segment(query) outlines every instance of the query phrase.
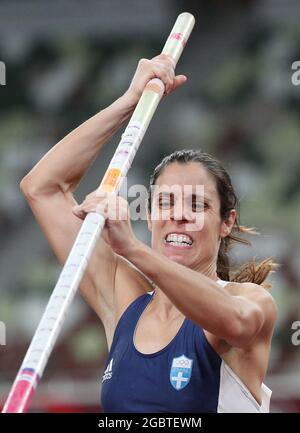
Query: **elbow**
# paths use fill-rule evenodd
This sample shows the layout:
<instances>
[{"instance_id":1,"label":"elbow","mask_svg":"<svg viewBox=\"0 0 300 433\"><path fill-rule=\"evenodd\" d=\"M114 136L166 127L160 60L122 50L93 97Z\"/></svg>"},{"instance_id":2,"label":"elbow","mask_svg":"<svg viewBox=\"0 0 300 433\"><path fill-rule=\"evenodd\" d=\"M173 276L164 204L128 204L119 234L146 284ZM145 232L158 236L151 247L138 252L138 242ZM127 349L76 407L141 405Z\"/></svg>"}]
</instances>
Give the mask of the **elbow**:
<instances>
[{"instance_id":1,"label":"elbow","mask_svg":"<svg viewBox=\"0 0 300 433\"><path fill-rule=\"evenodd\" d=\"M19 185L20 189L23 194L28 200L33 199L36 197L37 193L37 188L34 181L30 178L30 175L26 175L21 181Z\"/></svg>"},{"instance_id":2,"label":"elbow","mask_svg":"<svg viewBox=\"0 0 300 433\"><path fill-rule=\"evenodd\" d=\"M233 347L241 348L245 348L250 347L253 342L260 331L263 325L264 320L262 311L258 308L254 308L247 312L240 310L236 311L232 316L231 320L227 322L225 329L226 329L226 335L225 340Z\"/></svg>"},{"instance_id":3,"label":"elbow","mask_svg":"<svg viewBox=\"0 0 300 433\"><path fill-rule=\"evenodd\" d=\"M28 202L32 202L36 200L42 196L45 195L45 190L36 179L33 179L29 173L22 179L19 185L20 189L22 193L25 197Z\"/></svg>"},{"instance_id":4,"label":"elbow","mask_svg":"<svg viewBox=\"0 0 300 433\"><path fill-rule=\"evenodd\" d=\"M49 181L42 181L36 177L32 177L30 173L22 179L19 185L21 191L25 197L27 201L31 202L36 200L42 197L50 195L62 190L57 184L53 184Z\"/></svg>"}]
</instances>

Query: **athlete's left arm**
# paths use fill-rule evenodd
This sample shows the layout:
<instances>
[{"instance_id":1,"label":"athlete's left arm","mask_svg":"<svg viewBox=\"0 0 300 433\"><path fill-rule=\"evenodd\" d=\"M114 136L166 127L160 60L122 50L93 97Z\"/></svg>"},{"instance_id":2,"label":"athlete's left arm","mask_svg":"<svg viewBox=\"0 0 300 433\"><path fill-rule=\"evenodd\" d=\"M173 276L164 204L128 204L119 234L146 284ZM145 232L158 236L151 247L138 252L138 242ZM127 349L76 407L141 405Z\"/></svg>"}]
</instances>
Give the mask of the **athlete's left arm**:
<instances>
[{"instance_id":1,"label":"athlete's left arm","mask_svg":"<svg viewBox=\"0 0 300 433\"><path fill-rule=\"evenodd\" d=\"M261 286L251 283L244 283L239 286L237 295L233 295L223 288L216 282L202 274L173 261L156 251L141 242L136 242L126 252L126 258L130 261L156 284L168 297L177 308L187 317L216 336L228 342L232 347L248 348L260 332L267 329L272 332L276 320L277 310L273 297Z\"/></svg>"},{"instance_id":2,"label":"athlete's left arm","mask_svg":"<svg viewBox=\"0 0 300 433\"><path fill-rule=\"evenodd\" d=\"M253 341L259 334L264 338L272 337L277 317L278 310L274 299L270 293L260 285L248 282L249 283L237 284L239 294L232 296L237 304L240 304L241 312L239 340L235 346L245 348L251 346ZM243 318L243 311L249 312Z\"/></svg>"}]
</instances>

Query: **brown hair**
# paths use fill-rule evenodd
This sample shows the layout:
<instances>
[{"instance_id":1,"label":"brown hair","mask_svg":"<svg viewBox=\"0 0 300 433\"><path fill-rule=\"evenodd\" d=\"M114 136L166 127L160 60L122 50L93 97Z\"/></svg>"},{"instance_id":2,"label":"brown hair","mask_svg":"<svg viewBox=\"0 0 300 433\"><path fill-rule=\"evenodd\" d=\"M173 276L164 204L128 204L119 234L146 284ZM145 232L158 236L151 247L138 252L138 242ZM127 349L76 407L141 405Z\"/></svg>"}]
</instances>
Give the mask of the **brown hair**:
<instances>
[{"instance_id":1,"label":"brown hair","mask_svg":"<svg viewBox=\"0 0 300 433\"><path fill-rule=\"evenodd\" d=\"M220 215L223 221L229 217L230 210L235 208L238 212L239 202L235 192L229 175L223 166L221 162L210 155L199 150L182 149L166 156L154 170L150 178L150 184L148 192L148 210L151 215L151 187L155 184L157 179L165 167L175 162L185 164L191 162L199 162L213 177L215 181L220 200ZM223 280L239 282L251 282L262 285L266 288L272 286L264 282L267 277L277 266L271 257L264 260L257 264L255 259L242 265L235 271L231 269L229 257L229 252L235 243L239 243L251 245L250 241L240 236L241 234L254 235L259 234L253 228L249 228L239 225L238 213L234 225L230 234L221 240L217 261L217 275Z\"/></svg>"}]
</instances>

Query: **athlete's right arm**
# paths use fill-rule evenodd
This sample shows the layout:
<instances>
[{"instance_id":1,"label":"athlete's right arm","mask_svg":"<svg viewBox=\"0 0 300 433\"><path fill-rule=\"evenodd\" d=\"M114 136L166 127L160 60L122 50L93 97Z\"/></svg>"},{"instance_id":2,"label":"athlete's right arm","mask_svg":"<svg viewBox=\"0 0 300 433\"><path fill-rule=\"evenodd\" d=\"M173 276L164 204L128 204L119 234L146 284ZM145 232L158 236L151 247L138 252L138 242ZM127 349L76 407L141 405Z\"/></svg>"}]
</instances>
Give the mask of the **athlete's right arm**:
<instances>
[{"instance_id":1,"label":"athlete's right arm","mask_svg":"<svg viewBox=\"0 0 300 433\"><path fill-rule=\"evenodd\" d=\"M73 194L78 184L105 144L132 113L136 104L136 99L127 92L111 105L94 116L69 134L52 148L21 181L20 186L35 217L60 263L63 264L66 260L80 228L82 221L72 213L72 207L77 204ZM90 306L95 310L105 327L112 323L114 274L116 269L116 255L100 236L80 286L81 293Z\"/></svg>"},{"instance_id":2,"label":"athlete's right arm","mask_svg":"<svg viewBox=\"0 0 300 433\"><path fill-rule=\"evenodd\" d=\"M161 79L166 87L166 93L170 93L186 81L184 76L174 77L174 64L168 56L160 55L151 60L142 59L139 63L128 90L114 103L91 118L69 134L53 147L22 180L20 186L34 214L53 250L60 262L64 264L82 223L72 212L73 206L77 204L73 194L78 184L105 144L112 136L131 115L148 81L156 77ZM101 237L90 260L86 273L81 284L81 293L90 305L96 312L104 324L112 323L111 316L114 312L114 301L115 275L116 281L120 281L120 275L130 274L123 262L116 276L117 262L119 267L120 261L107 243ZM124 309L130 301L130 293L123 293Z\"/></svg>"}]
</instances>

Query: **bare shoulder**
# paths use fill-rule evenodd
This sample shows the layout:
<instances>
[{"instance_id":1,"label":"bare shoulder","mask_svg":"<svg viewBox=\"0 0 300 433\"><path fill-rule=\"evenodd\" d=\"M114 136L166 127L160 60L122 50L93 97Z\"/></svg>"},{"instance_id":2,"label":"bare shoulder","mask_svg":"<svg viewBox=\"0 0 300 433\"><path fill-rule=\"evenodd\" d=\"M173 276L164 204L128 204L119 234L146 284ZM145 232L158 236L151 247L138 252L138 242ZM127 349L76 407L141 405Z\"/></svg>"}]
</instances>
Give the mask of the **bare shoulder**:
<instances>
[{"instance_id":1,"label":"bare shoulder","mask_svg":"<svg viewBox=\"0 0 300 433\"><path fill-rule=\"evenodd\" d=\"M274 299L270 292L263 287L254 283L247 282L241 283L231 282L224 287L233 296L239 297L246 307L245 311L251 311L256 313L249 315L254 318L247 321L247 328L255 323L255 318L259 317L259 321L262 320L261 326L254 338L248 343L242 346L236 346L230 345L222 340L215 340L216 349L224 361L231 368L247 387L254 397L259 401L261 398L261 385L266 374L268 366L272 343L272 339L277 316L277 307Z\"/></svg>"},{"instance_id":2,"label":"bare shoulder","mask_svg":"<svg viewBox=\"0 0 300 433\"><path fill-rule=\"evenodd\" d=\"M239 283L232 282L227 285L226 288L232 295L237 296L243 297L254 303L259 306L263 313L265 318L265 326L273 328L276 321L278 312L278 308L274 298L269 291L262 286L251 282Z\"/></svg>"}]
</instances>

